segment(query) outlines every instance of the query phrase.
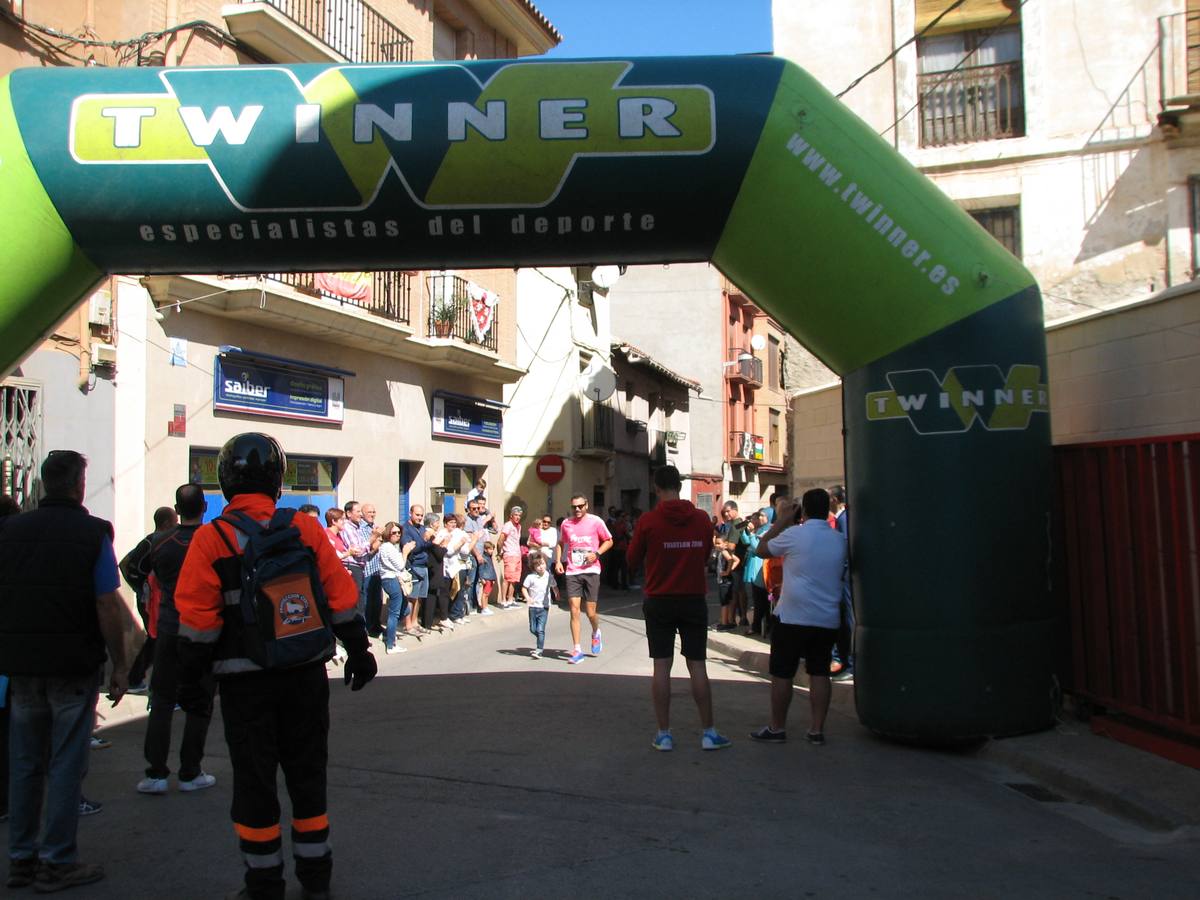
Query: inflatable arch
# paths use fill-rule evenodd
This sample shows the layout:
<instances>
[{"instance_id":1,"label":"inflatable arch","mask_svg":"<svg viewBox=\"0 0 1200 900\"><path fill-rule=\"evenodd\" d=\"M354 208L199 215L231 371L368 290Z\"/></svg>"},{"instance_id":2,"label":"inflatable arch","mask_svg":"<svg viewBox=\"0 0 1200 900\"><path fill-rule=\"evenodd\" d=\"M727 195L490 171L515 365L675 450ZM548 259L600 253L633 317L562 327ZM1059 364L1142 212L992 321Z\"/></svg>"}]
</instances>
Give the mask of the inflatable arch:
<instances>
[{"instance_id":1,"label":"inflatable arch","mask_svg":"<svg viewBox=\"0 0 1200 900\"><path fill-rule=\"evenodd\" d=\"M844 379L844 416L858 628L857 708L862 723L879 733L928 741L1014 733L1050 726L1053 717L1055 624L1049 592L1050 454L1044 335L1039 292L1028 271L803 70L778 58L711 57L340 66L19 70L0 83L0 368L7 370L107 273L215 273L710 260Z\"/></svg>"}]
</instances>

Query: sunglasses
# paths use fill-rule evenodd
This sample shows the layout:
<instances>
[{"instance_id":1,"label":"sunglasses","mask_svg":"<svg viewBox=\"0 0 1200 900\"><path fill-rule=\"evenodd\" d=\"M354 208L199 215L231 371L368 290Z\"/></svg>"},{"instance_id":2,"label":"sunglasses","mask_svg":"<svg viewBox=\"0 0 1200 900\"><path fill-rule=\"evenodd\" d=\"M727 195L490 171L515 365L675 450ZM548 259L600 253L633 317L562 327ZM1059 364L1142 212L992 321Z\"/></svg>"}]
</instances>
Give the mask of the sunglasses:
<instances>
[{"instance_id":1,"label":"sunglasses","mask_svg":"<svg viewBox=\"0 0 1200 900\"><path fill-rule=\"evenodd\" d=\"M587 504L571 504L572 509L587 509Z\"/></svg>"},{"instance_id":2,"label":"sunglasses","mask_svg":"<svg viewBox=\"0 0 1200 900\"><path fill-rule=\"evenodd\" d=\"M400 535L402 532L398 530L392 530L389 534L389 536L393 536Z\"/></svg>"}]
</instances>

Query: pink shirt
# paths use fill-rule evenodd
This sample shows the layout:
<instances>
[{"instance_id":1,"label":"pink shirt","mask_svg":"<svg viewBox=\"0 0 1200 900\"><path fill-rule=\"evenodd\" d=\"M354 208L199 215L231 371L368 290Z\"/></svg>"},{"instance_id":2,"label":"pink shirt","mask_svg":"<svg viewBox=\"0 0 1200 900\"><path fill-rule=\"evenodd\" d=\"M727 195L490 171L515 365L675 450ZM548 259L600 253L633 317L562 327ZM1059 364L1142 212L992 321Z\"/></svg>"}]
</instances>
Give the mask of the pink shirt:
<instances>
[{"instance_id":1,"label":"pink shirt","mask_svg":"<svg viewBox=\"0 0 1200 900\"><path fill-rule=\"evenodd\" d=\"M560 531L563 555L566 561L564 569L567 574L599 573L602 569L598 558L589 566L585 562L588 553L596 553L601 543L611 540L612 536L601 517L591 514L587 514L580 520L569 518L563 521Z\"/></svg>"},{"instance_id":2,"label":"pink shirt","mask_svg":"<svg viewBox=\"0 0 1200 900\"><path fill-rule=\"evenodd\" d=\"M521 552L520 549L520 542L521 526L516 524L509 520L501 527L500 532L503 537L501 552L501 556L519 556Z\"/></svg>"}]
</instances>

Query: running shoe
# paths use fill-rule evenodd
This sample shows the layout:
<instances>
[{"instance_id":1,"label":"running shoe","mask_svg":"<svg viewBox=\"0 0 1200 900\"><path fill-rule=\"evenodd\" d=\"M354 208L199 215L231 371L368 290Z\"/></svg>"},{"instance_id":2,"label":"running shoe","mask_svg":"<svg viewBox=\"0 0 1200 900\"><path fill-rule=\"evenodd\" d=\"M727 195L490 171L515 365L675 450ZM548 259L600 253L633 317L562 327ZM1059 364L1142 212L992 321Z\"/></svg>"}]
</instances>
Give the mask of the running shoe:
<instances>
[{"instance_id":1,"label":"running shoe","mask_svg":"<svg viewBox=\"0 0 1200 900\"><path fill-rule=\"evenodd\" d=\"M138 782L136 787L137 793L159 795L166 794L168 790L168 779L165 777L161 778L145 777Z\"/></svg>"},{"instance_id":2,"label":"running shoe","mask_svg":"<svg viewBox=\"0 0 1200 900\"><path fill-rule=\"evenodd\" d=\"M823 732L810 732L806 732L806 739L809 743L820 746L825 744L825 738Z\"/></svg>"},{"instance_id":3,"label":"running shoe","mask_svg":"<svg viewBox=\"0 0 1200 900\"><path fill-rule=\"evenodd\" d=\"M98 735L92 735L90 745L92 750L106 749L112 746L112 742Z\"/></svg>"},{"instance_id":4,"label":"running shoe","mask_svg":"<svg viewBox=\"0 0 1200 900\"><path fill-rule=\"evenodd\" d=\"M137 684L130 685L127 689L126 693L133 695L146 695L149 691L149 685L144 681Z\"/></svg>"},{"instance_id":5,"label":"running shoe","mask_svg":"<svg viewBox=\"0 0 1200 900\"><path fill-rule=\"evenodd\" d=\"M704 733L702 737L701 749L705 751L719 750L727 748L732 745L732 741L728 738L718 733L715 731Z\"/></svg>"},{"instance_id":6,"label":"running shoe","mask_svg":"<svg viewBox=\"0 0 1200 900\"><path fill-rule=\"evenodd\" d=\"M602 652L603 645L600 631L596 631L592 636L591 645L591 652L593 656L597 656Z\"/></svg>"},{"instance_id":7,"label":"running shoe","mask_svg":"<svg viewBox=\"0 0 1200 900\"><path fill-rule=\"evenodd\" d=\"M577 665L586 659L586 656L581 651L577 650L568 658L568 664Z\"/></svg>"},{"instance_id":8,"label":"running shoe","mask_svg":"<svg viewBox=\"0 0 1200 900\"><path fill-rule=\"evenodd\" d=\"M536 659L542 659L542 650L535 648L530 651L531 658Z\"/></svg>"},{"instance_id":9,"label":"running shoe","mask_svg":"<svg viewBox=\"0 0 1200 900\"><path fill-rule=\"evenodd\" d=\"M179 786L179 790L185 792L192 792L206 789L215 785L217 780L215 776L204 772L201 772L193 778L186 781L180 779Z\"/></svg>"},{"instance_id":10,"label":"running shoe","mask_svg":"<svg viewBox=\"0 0 1200 900\"><path fill-rule=\"evenodd\" d=\"M487 607L480 610L479 615L482 616L492 616L495 614L492 608Z\"/></svg>"},{"instance_id":11,"label":"running shoe","mask_svg":"<svg viewBox=\"0 0 1200 900\"><path fill-rule=\"evenodd\" d=\"M773 731L768 725L749 734L753 740L766 743L781 743L786 742L786 730Z\"/></svg>"},{"instance_id":12,"label":"running shoe","mask_svg":"<svg viewBox=\"0 0 1200 900\"><path fill-rule=\"evenodd\" d=\"M710 733L706 731L700 741L700 750L723 750L729 746L733 746L733 742L722 734L714 732Z\"/></svg>"},{"instance_id":13,"label":"running shoe","mask_svg":"<svg viewBox=\"0 0 1200 900\"><path fill-rule=\"evenodd\" d=\"M386 655L393 655L407 652L407 648L399 645L395 645L392 647L388 648L387 647L385 651Z\"/></svg>"},{"instance_id":14,"label":"running shoe","mask_svg":"<svg viewBox=\"0 0 1200 900\"><path fill-rule=\"evenodd\" d=\"M673 750L673 739L670 733L660 733L655 736L652 742L652 748L658 751L668 752Z\"/></svg>"},{"instance_id":15,"label":"running shoe","mask_svg":"<svg viewBox=\"0 0 1200 900\"><path fill-rule=\"evenodd\" d=\"M81 817L93 815L98 813L103 810L103 805L98 802L89 800L85 797L81 797L78 815Z\"/></svg>"}]
</instances>

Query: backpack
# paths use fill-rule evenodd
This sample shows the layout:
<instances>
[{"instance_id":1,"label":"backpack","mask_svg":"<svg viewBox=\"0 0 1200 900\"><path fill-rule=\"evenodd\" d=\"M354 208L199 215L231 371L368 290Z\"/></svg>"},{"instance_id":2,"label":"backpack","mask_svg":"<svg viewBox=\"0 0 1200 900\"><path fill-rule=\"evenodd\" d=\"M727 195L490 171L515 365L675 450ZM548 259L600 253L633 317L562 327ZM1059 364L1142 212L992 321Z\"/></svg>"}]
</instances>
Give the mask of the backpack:
<instances>
[{"instance_id":1,"label":"backpack","mask_svg":"<svg viewBox=\"0 0 1200 900\"><path fill-rule=\"evenodd\" d=\"M301 539L299 529L292 524L295 510L279 508L265 526L241 512L229 511L218 518L246 534L246 544L241 557L241 592L239 604L246 657L264 669L290 668L333 655L334 637L328 605L318 572L315 554ZM233 553L238 554L220 528L216 531Z\"/></svg>"}]
</instances>

